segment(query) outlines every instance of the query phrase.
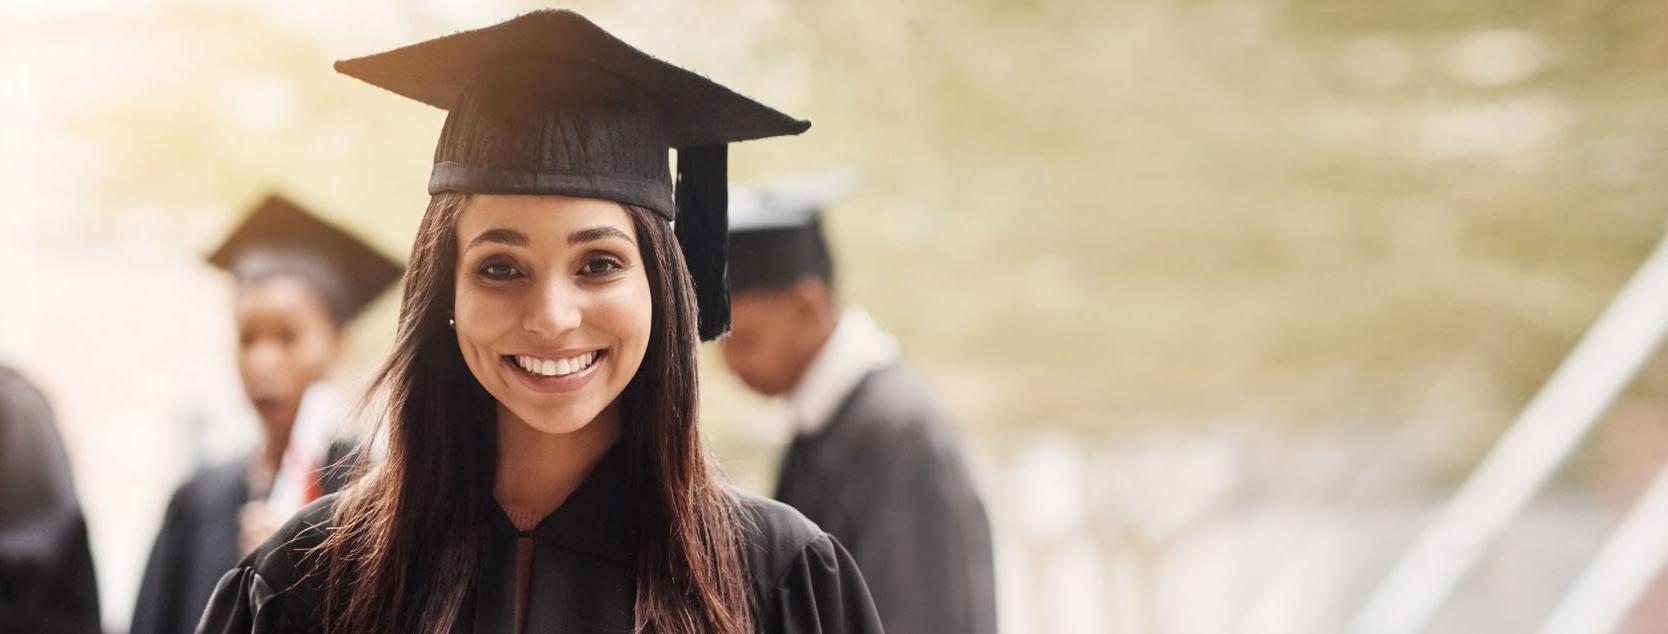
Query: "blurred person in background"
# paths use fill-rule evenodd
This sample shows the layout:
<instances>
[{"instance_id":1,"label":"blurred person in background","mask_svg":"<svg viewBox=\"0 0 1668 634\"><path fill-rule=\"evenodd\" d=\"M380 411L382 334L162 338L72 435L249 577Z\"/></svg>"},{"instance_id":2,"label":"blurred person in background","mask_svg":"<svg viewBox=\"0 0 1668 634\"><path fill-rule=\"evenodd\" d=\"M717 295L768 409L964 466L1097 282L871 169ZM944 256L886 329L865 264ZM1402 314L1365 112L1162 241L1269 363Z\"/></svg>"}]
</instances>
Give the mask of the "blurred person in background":
<instances>
[{"instance_id":1,"label":"blurred person in background","mask_svg":"<svg viewBox=\"0 0 1668 634\"><path fill-rule=\"evenodd\" d=\"M954 430L931 403L925 383L899 357L898 344L861 308L840 305L836 291L833 259L821 226L822 209L851 190L856 175L842 172L802 177L753 188L735 187L731 201L730 277L734 295L732 333L719 344L729 367L751 390L785 399L793 416L794 436L781 467L776 498L796 508L848 546L865 574L887 631L989 633L996 627L992 539L986 513L966 467Z\"/></svg>"},{"instance_id":2,"label":"blurred person in background","mask_svg":"<svg viewBox=\"0 0 1668 634\"><path fill-rule=\"evenodd\" d=\"M338 495L329 495L304 509L221 581L201 622L206 632L332 631L362 633L477 631L503 632L826 633L881 631L861 575L840 544L787 506L727 487L708 456L698 423L696 345L728 328L728 297L723 284L727 143L802 133L810 126L704 78L646 55L573 12L544 9L500 23L337 64L338 71L447 110L428 187L431 198L413 249L395 347L375 385L386 398L387 455ZM678 150L676 186L667 160Z\"/></svg>"},{"instance_id":3,"label":"blurred person in background","mask_svg":"<svg viewBox=\"0 0 1668 634\"><path fill-rule=\"evenodd\" d=\"M338 411L325 380L343 354L346 325L401 276L403 268L360 241L277 195L265 199L209 258L210 263L231 273L236 283L235 317L238 335L238 367L245 391L263 426L263 443L252 454L198 471L174 492L149 559L133 616L131 634L159 634L192 631L218 580L302 504L340 487L346 474L347 443L331 442Z\"/></svg>"},{"instance_id":4,"label":"blurred person in background","mask_svg":"<svg viewBox=\"0 0 1668 634\"><path fill-rule=\"evenodd\" d=\"M97 633L101 629L94 570L89 548L87 529L73 485L69 461L56 428L53 413L43 394L12 369L0 366L0 633Z\"/></svg>"}]
</instances>

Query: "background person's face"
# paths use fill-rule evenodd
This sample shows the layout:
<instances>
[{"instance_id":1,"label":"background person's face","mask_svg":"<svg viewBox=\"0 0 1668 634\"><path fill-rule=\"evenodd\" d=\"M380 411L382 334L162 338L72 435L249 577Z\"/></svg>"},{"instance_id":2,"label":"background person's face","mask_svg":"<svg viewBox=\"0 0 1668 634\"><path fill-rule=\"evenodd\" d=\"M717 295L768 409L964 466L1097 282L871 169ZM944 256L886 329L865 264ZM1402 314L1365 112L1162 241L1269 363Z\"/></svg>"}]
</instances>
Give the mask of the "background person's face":
<instances>
[{"instance_id":1,"label":"background person's face","mask_svg":"<svg viewBox=\"0 0 1668 634\"><path fill-rule=\"evenodd\" d=\"M266 278L240 287L234 311L239 334L238 367L245 391L264 424L269 428L285 429L293 423L306 388L324 377L339 355L341 332L330 318L325 301L313 287L298 278L280 275Z\"/></svg>"},{"instance_id":2,"label":"background person's face","mask_svg":"<svg viewBox=\"0 0 1668 634\"><path fill-rule=\"evenodd\" d=\"M727 366L752 390L768 396L780 396L793 388L821 342L807 332L811 327L807 307L791 286L778 289L759 289L746 291L732 296L731 331L720 343Z\"/></svg>"},{"instance_id":3,"label":"background person's face","mask_svg":"<svg viewBox=\"0 0 1668 634\"><path fill-rule=\"evenodd\" d=\"M477 195L458 221L459 260L456 272L455 329L462 355L475 378L516 419L544 433L568 433L581 429L614 403L642 363L651 332L653 303L634 227L625 209L612 201L555 196L515 196Z\"/></svg>"}]
</instances>

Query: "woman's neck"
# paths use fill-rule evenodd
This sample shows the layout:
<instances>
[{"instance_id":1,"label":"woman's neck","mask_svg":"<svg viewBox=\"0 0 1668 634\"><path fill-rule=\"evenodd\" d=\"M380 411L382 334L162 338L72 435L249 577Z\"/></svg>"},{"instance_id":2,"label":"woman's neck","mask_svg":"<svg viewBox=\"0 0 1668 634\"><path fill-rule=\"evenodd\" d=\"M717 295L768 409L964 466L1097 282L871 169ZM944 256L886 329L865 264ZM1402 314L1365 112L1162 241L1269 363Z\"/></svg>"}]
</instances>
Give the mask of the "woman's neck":
<instances>
[{"instance_id":1,"label":"woman's neck","mask_svg":"<svg viewBox=\"0 0 1668 634\"><path fill-rule=\"evenodd\" d=\"M498 438L498 464L495 476L494 496L500 505L513 514L543 517L558 508L585 479L620 435L621 429L617 408L610 406L583 428L566 434L550 434L539 431L528 425L500 405L497 416Z\"/></svg>"}]
</instances>

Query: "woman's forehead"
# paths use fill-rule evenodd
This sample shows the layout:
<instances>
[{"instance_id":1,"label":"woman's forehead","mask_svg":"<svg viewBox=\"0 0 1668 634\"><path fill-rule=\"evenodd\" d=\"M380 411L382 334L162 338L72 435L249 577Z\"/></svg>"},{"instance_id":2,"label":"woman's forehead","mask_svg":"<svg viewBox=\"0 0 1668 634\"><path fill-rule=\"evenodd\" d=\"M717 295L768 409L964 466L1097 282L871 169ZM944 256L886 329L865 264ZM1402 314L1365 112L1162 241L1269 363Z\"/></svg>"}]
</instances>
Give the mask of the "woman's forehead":
<instances>
[{"instance_id":1,"label":"woman's forehead","mask_svg":"<svg viewBox=\"0 0 1668 634\"><path fill-rule=\"evenodd\" d=\"M573 231L599 226L612 226L634 236L631 219L621 204L608 200L551 195L474 195L464 210L458 224L461 238L467 240L474 234L496 228L514 229L536 241L540 237L564 238Z\"/></svg>"}]
</instances>

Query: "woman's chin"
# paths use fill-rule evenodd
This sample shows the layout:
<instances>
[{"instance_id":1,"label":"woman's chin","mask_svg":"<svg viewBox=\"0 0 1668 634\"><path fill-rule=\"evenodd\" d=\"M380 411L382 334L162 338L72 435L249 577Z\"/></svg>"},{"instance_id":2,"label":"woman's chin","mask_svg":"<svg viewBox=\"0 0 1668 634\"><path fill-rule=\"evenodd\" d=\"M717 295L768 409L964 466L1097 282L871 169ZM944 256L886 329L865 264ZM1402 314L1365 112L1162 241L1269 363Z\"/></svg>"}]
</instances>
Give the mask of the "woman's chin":
<instances>
[{"instance_id":1,"label":"woman's chin","mask_svg":"<svg viewBox=\"0 0 1668 634\"><path fill-rule=\"evenodd\" d=\"M569 434L583 430L595 419L600 411L579 412L576 407L566 407L511 407L510 411L526 426L541 433L553 435Z\"/></svg>"}]
</instances>

